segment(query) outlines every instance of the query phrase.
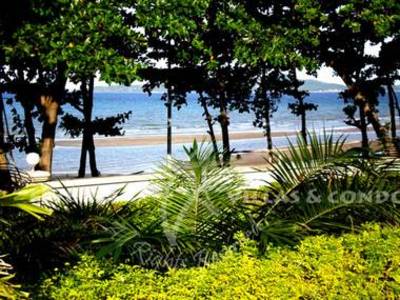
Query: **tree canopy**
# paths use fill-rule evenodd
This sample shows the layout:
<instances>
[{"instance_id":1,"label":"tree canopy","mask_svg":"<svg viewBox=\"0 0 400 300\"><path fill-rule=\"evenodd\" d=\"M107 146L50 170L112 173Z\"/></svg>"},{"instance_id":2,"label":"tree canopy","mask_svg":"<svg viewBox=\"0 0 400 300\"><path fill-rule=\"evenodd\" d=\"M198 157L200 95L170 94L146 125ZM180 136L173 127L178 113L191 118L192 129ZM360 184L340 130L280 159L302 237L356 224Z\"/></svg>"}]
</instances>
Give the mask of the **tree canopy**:
<instances>
[{"instance_id":1,"label":"tree canopy","mask_svg":"<svg viewBox=\"0 0 400 300\"><path fill-rule=\"evenodd\" d=\"M390 98L392 137L396 134L395 116L396 102L393 85L399 78L400 26L400 3L395 0L356 0L334 1L302 0L289 1L209 0L190 1L186 0L151 0L121 1L111 0L89 1L42 0L13 3L2 11L0 17L0 75L1 91L11 93L23 108L23 116L14 115L15 124L26 137L21 144L29 151L39 151L42 158L40 168L50 171L56 129L59 124L73 136L83 135L82 154L87 150L94 157L93 134L118 135L123 133L121 125L129 116L129 112L121 112L118 116L92 117L94 82L95 78L111 83L128 85L138 79L144 82L143 90L150 93L155 87L164 86L167 91L161 99L165 101L170 112L172 106L185 106L188 93L197 93L214 147L217 152L217 132L221 133L225 163L229 163L232 150L229 137L230 114L232 110L254 113L254 125L264 128L267 138L268 148L272 148L270 119L284 94L295 98L288 108L300 118L303 136L306 137L306 112L318 108L305 100L308 92L301 89L302 83L297 77L297 70L304 70L313 76L323 66L331 67L347 86L340 95L347 105L344 110L346 123L361 129L364 147L368 145L367 127L371 124L377 136L384 142L388 134L378 112L379 97L387 90ZM65 103L71 103L83 117L65 113L60 124L58 118ZM42 124L41 140L38 144L34 118ZM65 90L68 82L75 84L78 88L73 92ZM375 54L367 51L372 47L376 49ZM91 174L97 174L95 165ZM214 130L217 123L221 129Z\"/></svg>"}]
</instances>

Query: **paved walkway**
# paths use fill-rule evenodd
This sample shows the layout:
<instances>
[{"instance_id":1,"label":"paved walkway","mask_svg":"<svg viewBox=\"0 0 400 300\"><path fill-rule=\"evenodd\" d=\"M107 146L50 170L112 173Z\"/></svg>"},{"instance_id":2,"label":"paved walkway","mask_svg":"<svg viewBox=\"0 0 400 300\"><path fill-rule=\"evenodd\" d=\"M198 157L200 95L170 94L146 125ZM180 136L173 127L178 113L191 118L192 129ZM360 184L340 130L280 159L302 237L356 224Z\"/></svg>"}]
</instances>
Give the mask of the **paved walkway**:
<instances>
[{"instance_id":1,"label":"paved walkway","mask_svg":"<svg viewBox=\"0 0 400 300\"><path fill-rule=\"evenodd\" d=\"M75 196L78 195L84 195L85 197L89 197L97 192L97 197L102 198L111 194L116 190L124 187L124 192L120 200L129 200L136 196L144 196L149 195L155 192L151 182L154 178L154 174L141 174L139 175L113 176L96 178L74 179L68 179L60 181L51 181L47 183L51 188L65 194L66 192L64 187L68 188L68 192ZM250 188L255 188L264 185L266 181L271 181L270 173L264 170L260 170L250 167L237 167L236 170L243 175L246 181L246 185Z\"/></svg>"}]
</instances>

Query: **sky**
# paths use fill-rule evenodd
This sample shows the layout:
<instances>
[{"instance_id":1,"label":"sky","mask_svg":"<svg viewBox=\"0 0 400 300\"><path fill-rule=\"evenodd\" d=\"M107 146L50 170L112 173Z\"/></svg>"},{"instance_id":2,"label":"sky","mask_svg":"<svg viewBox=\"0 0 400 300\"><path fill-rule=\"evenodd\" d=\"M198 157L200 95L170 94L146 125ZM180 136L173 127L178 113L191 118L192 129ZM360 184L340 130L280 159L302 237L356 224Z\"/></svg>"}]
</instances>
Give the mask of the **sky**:
<instances>
[{"instance_id":1,"label":"sky","mask_svg":"<svg viewBox=\"0 0 400 300\"><path fill-rule=\"evenodd\" d=\"M303 71L299 71L298 74L298 78L301 80L316 80L329 83L343 84L343 81L337 76L335 76L334 72L331 68L325 67L321 67L316 77L308 75ZM373 46L368 44L367 44L365 48L366 53L371 55L376 56L379 54L380 49L380 45ZM95 81L95 86L109 86L104 82L102 82L98 80ZM141 83L140 82L136 82L133 84L137 85Z\"/></svg>"},{"instance_id":2,"label":"sky","mask_svg":"<svg viewBox=\"0 0 400 300\"><path fill-rule=\"evenodd\" d=\"M303 71L299 71L298 74L298 78L301 80L316 80L329 83L343 84L342 80L337 76L335 76L333 71L331 68L323 67L318 71L318 76L316 77L308 75ZM97 80L95 80L95 86L100 87L104 87L108 86L108 84L104 82ZM68 88L73 88L74 86L75 85L69 84L68 83ZM134 82L133 86L134 85L140 85L140 82Z\"/></svg>"},{"instance_id":3,"label":"sky","mask_svg":"<svg viewBox=\"0 0 400 300\"><path fill-rule=\"evenodd\" d=\"M344 84L340 77L334 75L334 71L330 68L326 67L323 67L319 70L317 78L308 75L304 72L299 72L298 75L299 79L304 80L311 79L318 80L323 82L340 84ZM380 44L376 45L366 44L365 47L365 53L374 56L378 56L381 47Z\"/></svg>"},{"instance_id":4,"label":"sky","mask_svg":"<svg viewBox=\"0 0 400 300\"><path fill-rule=\"evenodd\" d=\"M303 71L299 71L298 74L298 78L301 80L310 80L308 79L316 80L329 83L343 84L343 82L340 78L340 77L334 75L334 71L330 68L326 67L322 67L318 72L318 73L317 77L312 76L308 75Z\"/></svg>"}]
</instances>

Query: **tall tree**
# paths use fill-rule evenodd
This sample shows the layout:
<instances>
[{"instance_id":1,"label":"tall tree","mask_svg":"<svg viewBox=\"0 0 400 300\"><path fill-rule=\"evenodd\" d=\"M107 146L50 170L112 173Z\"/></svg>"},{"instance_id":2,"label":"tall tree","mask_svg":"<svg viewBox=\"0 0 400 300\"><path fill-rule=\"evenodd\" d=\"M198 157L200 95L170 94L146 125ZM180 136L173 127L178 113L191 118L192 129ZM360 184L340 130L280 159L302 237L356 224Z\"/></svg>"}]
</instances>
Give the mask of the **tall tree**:
<instances>
[{"instance_id":1,"label":"tall tree","mask_svg":"<svg viewBox=\"0 0 400 300\"><path fill-rule=\"evenodd\" d=\"M290 105L291 110L302 117L302 127L305 128L305 111L312 107L304 101L305 93L298 89L303 84L297 80L295 70L304 68L311 72L317 67L313 60L301 55L298 50L298 46L302 41L312 38L303 30L294 29L291 25L294 21L290 11L290 1L234 1L237 5L235 22L241 37L236 43L235 48L236 57L242 62L251 66L257 70L259 79L253 108L256 116L255 125L264 128L267 139L267 146L270 152L272 148L272 138L270 120L272 114L276 109L277 102L285 93L293 96L298 101Z\"/></svg>"},{"instance_id":2,"label":"tall tree","mask_svg":"<svg viewBox=\"0 0 400 300\"><path fill-rule=\"evenodd\" d=\"M26 0L16 2L12 2L2 6L0 13L0 189L9 189L12 185L12 180L8 166L7 154L10 150L9 140L9 136L6 137L5 127L7 126L5 116L5 108L3 100L3 93L6 92L7 74L8 70L6 65L7 61L6 57L5 48L11 39L13 35L25 20L29 19L31 12L31 4Z\"/></svg>"},{"instance_id":3,"label":"tall tree","mask_svg":"<svg viewBox=\"0 0 400 300\"><path fill-rule=\"evenodd\" d=\"M253 108L256 117L253 125L263 128L267 141L267 148L271 156L272 154L273 145L272 140L272 134L271 121L272 115L277 109L278 102L283 92L279 85L279 81L282 75L278 70L267 70L267 67L264 63L261 67L260 81L259 85L256 91L253 103Z\"/></svg>"},{"instance_id":4,"label":"tall tree","mask_svg":"<svg viewBox=\"0 0 400 300\"><path fill-rule=\"evenodd\" d=\"M8 150L7 144L5 138L5 132L4 128L5 124L4 115L4 106L2 94L2 90L0 88L0 191L3 190L7 190L10 186L11 188L11 176L8 167L8 161L7 156L6 156L9 149Z\"/></svg>"},{"instance_id":5,"label":"tall tree","mask_svg":"<svg viewBox=\"0 0 400 300\"><path fill-rule=\"evenodd\" d=\"M222 1L210 0L205 12L204 28L204 32L201 39L204 46L204 53L201 64L207 71L207 80L205 92L210 96L210 104L220 112L216 119L220 126L222 135L223 157L224 164L229 164L232 150L230 143L229 129L230 123L230 118L229 114L230 110L237 110L240 112L249 111L249 105L251 97L252 87L255 85L256 75L253 68L249 68L246 64L242 64L235 56L236 44L240 38L239 29L235 20L237 16L237 6L230 1Z\"/></svg>"},{"instance_id":6,"label":"tall tree","mask_svg":"<svg viewBox=\"0 0 400 300\"><path fill-rule=\"evenodd\" d=\"M237 38L236 29L229 27L229 1L219 1L209 0L197 1L189 5L187 1L165 1L143 0L137 11L145 29L148 38L151 51L149 57L157 62L163 62L170 65L168 69L164 66L154 68L147 73L146 77L150 82L146 86L151 88L158 85L164 84L167 88L175 106L180 106L186 102L186 93L193 91L198 92L199 98L215 150L217 149L214 127L214 121L220 123L224 151L225 161L229 161L231 150L229 138L229 109L244 109L251 90L247 75L250 74L243 67L233 61L233 41ZM218 116L212 117L209 108L213 108L219 111Z\"/></svg>"},{"instance_id":7,"label":"tall tree","mask_svg":"<svg viewBox=\"0 0 400 300\"><path fill-rule=\"evenodd\" d=\"M150 93L156 87L162 86L167 89L161 98L165 103L167 110L167 152L170 156L172 149L172 108L176 106L179 110L183 105L187 104L186 95L193 90L196 80L200 77L192 71L196 65L201 50L198 43L200 30L206 1L199 1L188 6L186 1L164 1L142 0L138 2L136 10L139 24L144 30L148 43L149 51L146 56L150 67L143 73L145 81L144 90Z\"/></svg>"},{"instance_id":8,"label":"tall tree","mask_svg":"<svg viewBox=\"0 0 400 300\"><path fill-rule=\"evenodd\" d=\"M65 92L65 86L67 81L65 61L53 52L53 47L59 42L61 32L54 25L51 21L60 17L63 11L63 7L61 1L43 1L39 2L28 2L27 6L31 9L31 13L28 18L22 20L20 25L4 47L5 51L6 63L8 70L7 74L8 90L14 93L24 90L34 91L28 95L31 99L24 99L21 104L26 104L25 109L29 110L33 103L37 105L43 125L42 130L41 145L40 149L41 159L39 166L42 170L51 171L55 135L57 124L57 118L59 111ZM14 7L14 13L20 9L20 7Z\"/></svg>"},{"instance_id":9,"label":"tall tree","mask_svg":"<svg viewBox=\"0 0 400 300\"><path fill-rule=\"evenodd\" d=\"M351 98L360 113L361 122L365 118L373 127L378 137L384 139L386 132L379 119L377 108L379 95L381 91L382 77L378 76L376 71L379 63L379 57L371 55L366 50L368 44L378 46L382 44L389 38L396 40L400 33L400 21L398 17L400 10L400 3L395 0L387 0L383 6L381 0L363 1L356 0L336 1L320 1L316 0L306 1L301 0L293 1L263 1L259 0L253 1L244 0L247 11L252 15L266 28L272 28L283 33L283 39L289 39L295 42L298 54L313 61L320 66L325 65L332 68L348 87L345 93L347 99ZM273 56L277 59L281 56ZM280 45L276 41L275 45Z\"/></svg>"},{"instance_id":10,"label":"tall tree","mask_svg":"<svg viewBox=\"0 0 400 300\"><path fill-rule=\"evenodd\" d=\"M397 136L396 111L397 110L399 118L400 116L400 112L398 100L396 93L394 89L395 82L400 79L400 57L397 55L400 50L400 38L397 38L386 41L382 44L379 59L378 76L381 78L385 78L386 82L384 84L386 87L386 92L388 99L390 118L390 122L391 136L394 140Z\"/></svg>"},{"instance_id":11,"label":"tall tree","mask_svg":"<svg viewBox=\"0 0 400 300\"><path fill-rule=\"evenodd\" d=\"M92 119L94 100L94 80L96 76L109 83L115 83L128 85L138 78L137 72L141 68L141 64L138 60L144 50L145 42L141 33L135 30L134 12L130 11L126 8L127 3L110 0L100 1L82 1L71 3L64 12L57 25L63 29L63 43L56 48L66 61L68 78L73 82L81 85L81 103L75 105L83 113L83 122L79 122L74 116L68 115L63 121L64 128L73 130L73 135L82 134L82 144L79 177L85 177L86 159L88 153L92 177L100 176L96 163L94 134L113 135L122 135L122 130L118 126L128 118L130 113L119 114L115 117ZM79 123L81 130L74 128Z\"/></svg>"},{"instance_id":12,"label":"tall tree","mask_svg":"<svg viewBox=\"0 0 400 300\"><path fill-rule=\"evenodd\" d=\"M382 1L373 0L368 2L355 0L326 2L316 1L299 1L296 9L302 16L305 24L314 24L314 30L317 40L315 44L305 48L305 53L311 53L319 59L320 63L333 68L347 86L346 96L352 98L360 113L360 121L364 123L364 116L372 126L378 138L383 139L387 136L385 128L379 119L377 107L381 87L386 79L376 74L379 67L381 51L378 55L371 55L367 50L367 45L380 46L388 39L397 39L400 33L400 21L398 17L400 12L400 2L393 0L387 0L382 6Z\"/></svg>"},{"instance_id":13,"label":"tall tree","mask_svg":"<svg viewBox=\"0 0 400 300\"><path fill-rule=\"evenodd\" d=\"M289 104L289 108L293 114L300 117L301 123L300 129L300 133L305 143L308 144L307 123L307 112L310 111L317 110L318 106L312 103L306 101L306 97L310 95L307 91L301 90L301 86L305 83L298 80L297 75L297 71L298 70L294 69L289 72L289 74L291 85L286 93L294 98L295 102Z\"/></svg>"},{"instance_id":14,"label":"tall tree","mask_svg":"<svg viewBox=\"0 0 400 300\"><path fill-rule=\"evenodd\" d=\"M14 35L6 49L7 64L10 70L11 80L14 84L22 79L17 73L23 63L23 70L25 85L33 88L35 92L30 101L37 105L43 125L40 153L41 157L40 168L51 172L52 159L55 135L61 106L66 98L66 84L68 79L77 84L85 82L87 86L91 79L100 74L102 79L108 82L115 82L129 84L135 79L138 66L134 61L137 56L138 45L142 43L141 34L131 27L132 12L125 9L129 3L122 1L103 0L99 1L43 1L32 3L34 16L23 24ZM89 153L93 153L90 140L90 134L86 134L84 147L92 149Z\"/></svg>"}]
</instances>

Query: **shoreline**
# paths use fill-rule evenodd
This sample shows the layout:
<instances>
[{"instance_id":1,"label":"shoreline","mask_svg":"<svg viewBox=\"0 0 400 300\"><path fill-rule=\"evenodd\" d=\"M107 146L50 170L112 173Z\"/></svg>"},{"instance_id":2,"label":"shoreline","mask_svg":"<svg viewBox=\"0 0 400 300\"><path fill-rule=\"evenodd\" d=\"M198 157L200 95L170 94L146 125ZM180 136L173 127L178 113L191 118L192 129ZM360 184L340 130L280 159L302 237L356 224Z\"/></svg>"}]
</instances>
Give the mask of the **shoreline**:
<instances>
[{"instance_id":1,"label":"shoreline","mask_svg":"<svg viewBox=\"0 0 400 300\"><path fill-rule=\"evenodd\" d=\"M141 146L161 145L166 143L166 135L136 135L138 136L107 137L95 138L95 147L118 147ZM195 139L202 142L210 142L209 134L176 134L172 136L172 144L181 144L190 143ZM266 137L262 131L238 131L230 133L230 139L235 140L262 139ZM63 147L81 147L82 139L61 139L56 141L56 146ZM288 137L297 135L299 131L276 131L272 133L272 137ZM333 132L338 133L355 133L360 131L357 128L342 128L332 129ZM221 134L217 134L216 137L218 141L222 140Z\"/></svg>"},{"instance_id":2,"label":"shoreline","mask_svg":"<svg viewBox=\"0 0 400 300\"><path fill-rule=\"evenodd\" d=\"M260 149L249 151L236 153L232 154L231 161L233 167L238 170L251 170L255 172L267 172L270 168L270 162L268 162L269 152L264 149ZM154 174L155 168L150 170L144 170L127 174L113 173L102 173L100 177L96 177L102 180L111 180L116 177L136 176L138 178L146 178ZM78 178L76 174L68 173L57 173L53 175L51 181L64 180L88 180L97 179L90 176L90 175L84 178ZM350 141L345 143L344 148L347 150L354 147L361 147L361 141ZM272 153L277 151L286 152L288 150L287 146L284 146L273 149Z\"/></svg>"}]
</instances>

